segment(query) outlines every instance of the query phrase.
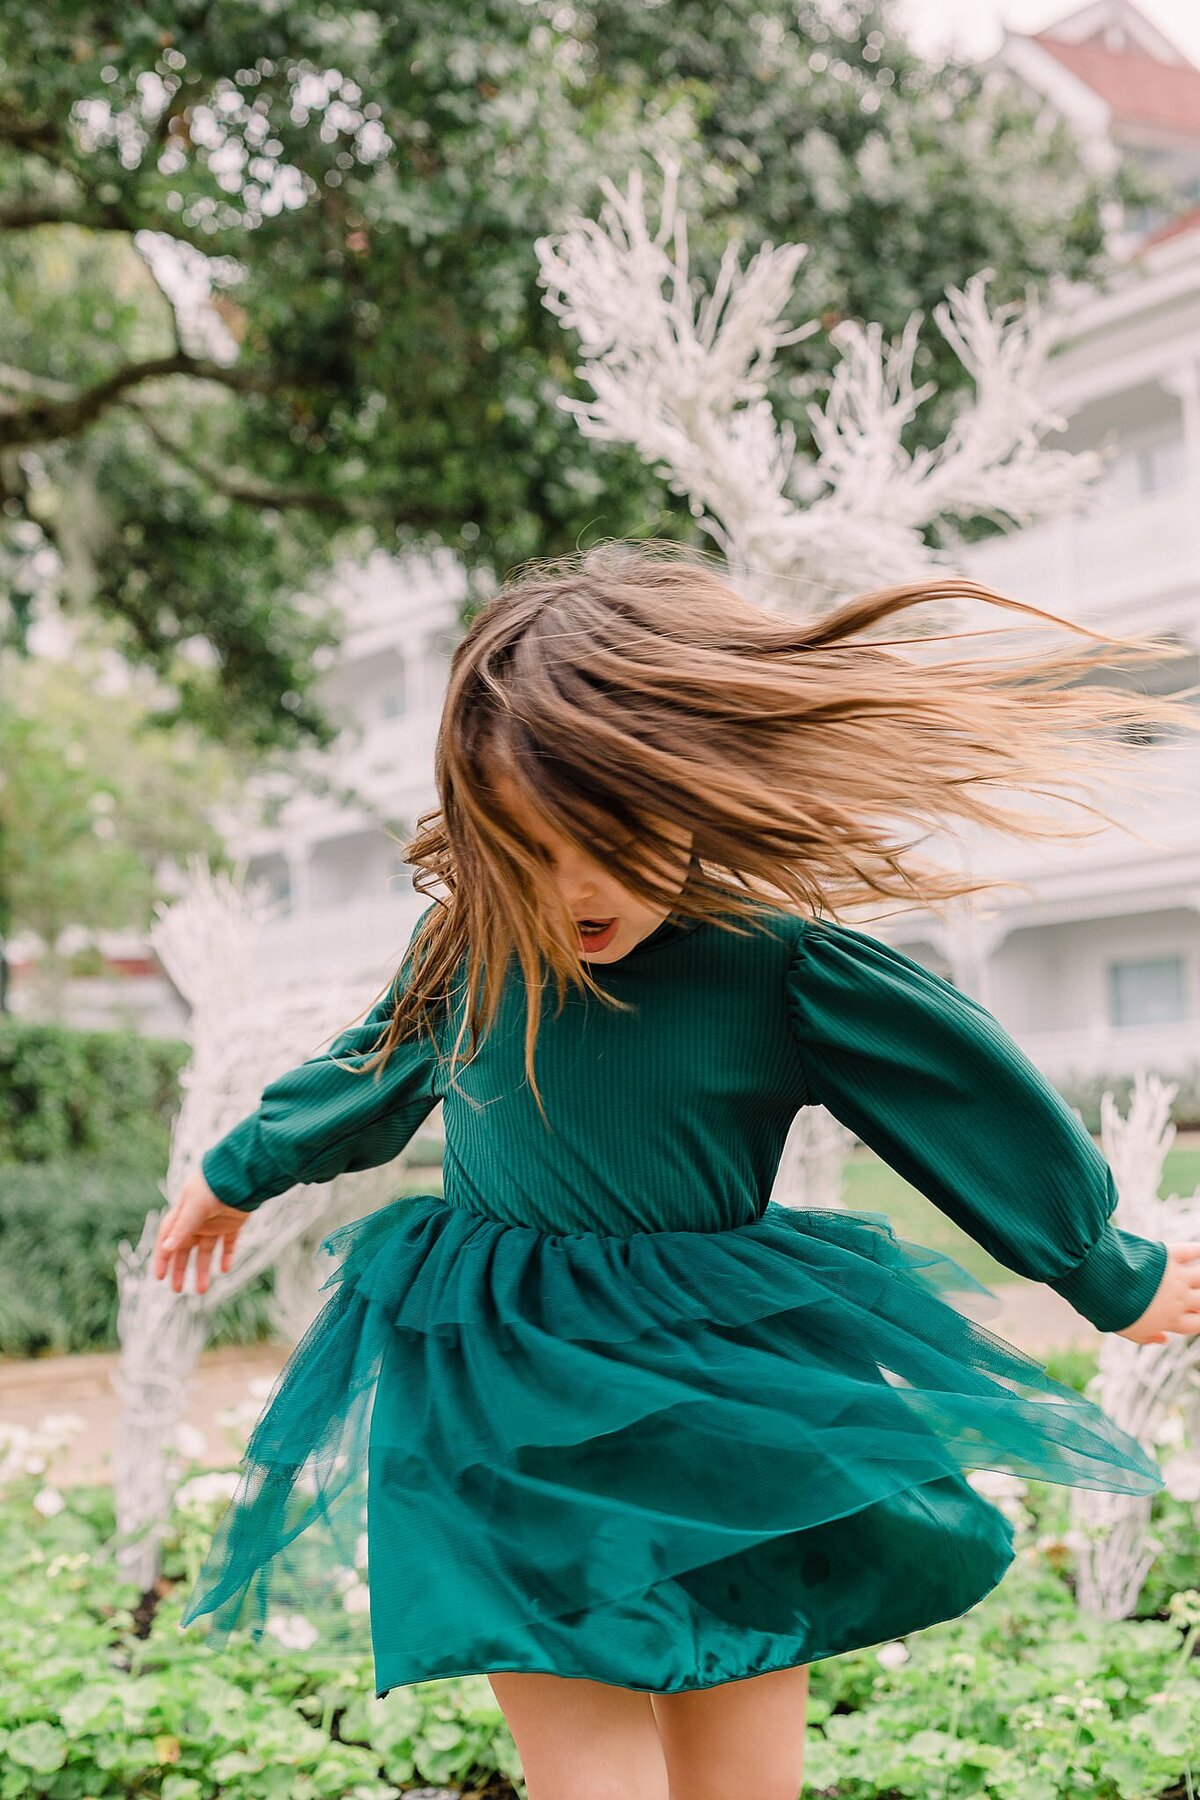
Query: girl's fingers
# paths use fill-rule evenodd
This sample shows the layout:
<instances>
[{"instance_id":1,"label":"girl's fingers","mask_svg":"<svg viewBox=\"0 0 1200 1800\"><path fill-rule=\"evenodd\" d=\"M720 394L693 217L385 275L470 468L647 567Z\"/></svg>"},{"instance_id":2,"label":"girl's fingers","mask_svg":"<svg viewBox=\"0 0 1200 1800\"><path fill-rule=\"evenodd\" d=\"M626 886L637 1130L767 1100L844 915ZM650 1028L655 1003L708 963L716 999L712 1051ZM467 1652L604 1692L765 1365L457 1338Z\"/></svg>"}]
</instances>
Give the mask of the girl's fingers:
<instances>
[{"instance_id":1,"label":"girl's fingers","mask_svg":"<svg viewBox=\"0 0 1200 1800\"><path fill-rule=\"evenodd\" d=\"M196 1266L196 1292L201 1293L206 1292L209 1284L210 1269L214 1247L212 1243L204 1243L197 1249Z\"/></svg>"},{"instance_id":2,"label":"girl's fingers","mask_svg":"<svg viewBox=\"0 0 1200 1800\"><path fill-rule=\"evenodd\" d=\"M161 1280L165 1272L168 1253L171 1247L171 1237L174 1221L174 1214L169 1211L160 1222L154 1249L154 1275Z\"/></svg>"}]
</instances>

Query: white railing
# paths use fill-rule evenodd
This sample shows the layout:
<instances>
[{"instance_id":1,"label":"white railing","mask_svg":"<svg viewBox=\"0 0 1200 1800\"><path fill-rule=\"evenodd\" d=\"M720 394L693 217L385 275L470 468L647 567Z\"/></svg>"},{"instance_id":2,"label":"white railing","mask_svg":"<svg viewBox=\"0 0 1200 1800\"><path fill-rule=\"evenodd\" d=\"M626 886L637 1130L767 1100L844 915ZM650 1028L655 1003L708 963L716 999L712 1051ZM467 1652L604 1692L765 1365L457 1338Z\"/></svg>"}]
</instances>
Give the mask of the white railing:
<instances>
[{"instance_id":1,"label":"white railing","mask_svg":"<svg viewBox=\"0 0 1200 1800\"><path fill-rule=\"evenodd\" d=\"M314 907L275 920L262 934L257 965L267 979L282 982L299 981L312 971L362 972L364 1004L373 985L380 986L397 969L417 919L427 903L423 897L407 889L392 897Z\"/></svg>"},{"instance_id":2,"label":"white railing","mask_svg":"<svg viewBox=\"0 0 1200 1800\"><path fill-rule=\"evenodd\" d=\"M1051 1080L1098 1074L1131 1074L1143 1067L1172 1076L1182 1074L1191 1065L1200 1063L1200 1020L1191 1020L1168 1024L1117 1027L1104 1023L1070 1030L1014 1033L1025 1052Z\"/></svg>"},{"instance_id":3,"label":"white railing","mask_svg":"<svg viewBox=\"0 0 1200 1800\"><path fill-rule=\"evenodd\" d=\"M1013 597L1054 608L1069 608L1082 613L1195 583L1200 559L1200 497L1193 482L1185 481L1171 488L1109 509L1098 496L1087 513L1067 515L965 548L960 558L966 573Z\"/></svg>"}]
</instances>

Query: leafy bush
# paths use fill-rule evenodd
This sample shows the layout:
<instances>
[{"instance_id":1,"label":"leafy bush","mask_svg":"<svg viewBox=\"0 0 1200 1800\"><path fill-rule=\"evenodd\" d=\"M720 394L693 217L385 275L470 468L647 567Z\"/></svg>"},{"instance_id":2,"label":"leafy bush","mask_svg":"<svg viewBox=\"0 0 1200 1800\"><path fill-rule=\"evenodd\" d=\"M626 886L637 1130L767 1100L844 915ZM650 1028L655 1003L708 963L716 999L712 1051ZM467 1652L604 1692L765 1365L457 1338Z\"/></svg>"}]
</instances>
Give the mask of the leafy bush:
<instances>
[{"instance_id":1,"label":"leafy bush","mask_svg":"<svg viewBox=\"0 0 1200 1800\"><path fill-rule=\"evenodd\" d=\"M389 1800L414 1779L439 1782L475 1777L493 1783L497 1796L513 1793L502 1773L518 1774L515 1749L485 1677L417 1685L376 1701L369 1661L314 1672L299 1653L247 1642L215 1656L196 1633L179 1631L183 1583L169 1581L148 1628L143 1598L114 1568L109 1543L114 1526L109 1490L81 1486L61 1495L38 1477L21 1476L0 1505L0 1569L6 1584L6 1629L0 1636L0 1795L9 1800L61 1800L153 1795L165 1800L342 1800Z\"/></svg>"},{"instance_id":2,"label":"leafy bush","mask_svg":"<svg viewBox=\"0 0 1200 1800\"><path fill-rule=\"evenodd\" d=\"M167 1128L179 1104L179 1075L190 1052L185 1042L146 1037L132 1032L78 1030L0 1017L0 1161L38 1162L77 1153L94 1154L121 1147L131 1136L140 1139L147 1121Z\"/></svg>"},{"instance_id":3,"label":"leafy bush","mask_svg":"<svg viewBox=\"0 0 1200 1800\"><path fill-rule=\"evenodd\" d=\"M410 1783L466 1784L499 1800L521 1787L516 1752L485 1676L414 1684L376 1700L368 1657L334 1663L265 1638L211 1651L197 1632L177 1629L182 1600L224 1502L177 1510L164 1549L164 1570L155 1595L147 1598L120 1579L112 1559L113 1518L107 1489L55 1490L41 1470L16 1473L0 1503L0 1577L5 1583L8 1620L0 1641L0 1790L3 1800L108 1800L138 1794L169 1800L321 1800L335 1796L391 1800ZM1078 1800L1190 1800L1200 1774L1200 1591L1167 1595L1155 1615L1114 1624L1079 1612L1070 1587L1072 1552L1063 1537L1069 1490L1034 1482L1016 1508L1018 1557L999 1586L968 1614L902 1640L815 1663L811 1673L805 1800ZM1192 1509L1156 1496L1155 1533L1182 1554L1195 1544Z\"/></svg>"},{"instance_id":4,"label":"leafy bush","mask_svg":"<svg viewBox=\"0 0 1200 1800\"><path fill-rule=\"evenodd\" d=\"M103 1158L79 1156L41 1164L0 1162L0 1355L15 1357L116 1349L117 1302L115 1268L120 1240L138 1243L147 1212L164 1204L160 1184L167 1164L168 1132L156 1121ZM211 1343L256 1343L268 1334L267 1302L272 1279L268 1271L216 1313Z\"/></svg>"},{"instance_id":5,"label":"leafy bush","mask_svg":"<svg viewBox=\"0 0 1200 1800\"><path fill-rule=\"evenodd\" d=\"M1104 1092L1111 1092L1121 1112L1126 1112L1134 1084L1132 1074L1123 1072L1118 1074L1090 1073L1072 1073L1056 1081L1055 1086L1072 1107L1078 1109L1088 1130L1096 1136L1101 1129L1100 1105ZM1200 1062L1195 1062L1182 1071L1158 1070L1164 1081L1177 1085L1178 1090L1171 1104L1171 1119L1178 1128L1200 1128Z\"/></svg>"}]
</instances>

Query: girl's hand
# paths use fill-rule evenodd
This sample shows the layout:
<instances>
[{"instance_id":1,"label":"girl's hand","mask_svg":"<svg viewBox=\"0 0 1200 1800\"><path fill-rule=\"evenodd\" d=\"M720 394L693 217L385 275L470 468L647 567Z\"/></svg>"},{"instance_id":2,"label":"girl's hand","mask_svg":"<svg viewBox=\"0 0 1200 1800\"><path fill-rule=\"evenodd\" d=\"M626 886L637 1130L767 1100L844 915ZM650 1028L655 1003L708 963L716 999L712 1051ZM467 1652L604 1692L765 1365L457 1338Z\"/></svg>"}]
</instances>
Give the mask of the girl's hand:
<instances>
[{"instance_id":1,"label":"girl's hand","mask_svg":"<svg viewBox=\"0 0 1200 1800\"><path fill-rule=\"evenodd\" d=\"M153 1254L153 1274L158 1279L163 1279L170 1268L174 1291L182 1292L191 1250L196 1249L196 1292L207 1292L213 1253L221 1245L220 1272L227 1272L231 1267L237 1236L250 1215L245 1211L226 1206L213 1193L198 1170L184 1183L176 1200L160 1221Z\"/></svg>"},{"instance_id":2,"label":"girl's hand","mask_svg":"<svg viewBox=\"0 0 1200 1800\"><path fill-rule=\"evenodd\" d=\"M1169 1333L1192 1334L1200 1331L1200 1242L1181 1242L1168 1245L1168 1259L1161 1283L1150 1305L1139 1318L1115 1334L1139 1344L1165 1343Z\"/></svg>"}]
</instances>

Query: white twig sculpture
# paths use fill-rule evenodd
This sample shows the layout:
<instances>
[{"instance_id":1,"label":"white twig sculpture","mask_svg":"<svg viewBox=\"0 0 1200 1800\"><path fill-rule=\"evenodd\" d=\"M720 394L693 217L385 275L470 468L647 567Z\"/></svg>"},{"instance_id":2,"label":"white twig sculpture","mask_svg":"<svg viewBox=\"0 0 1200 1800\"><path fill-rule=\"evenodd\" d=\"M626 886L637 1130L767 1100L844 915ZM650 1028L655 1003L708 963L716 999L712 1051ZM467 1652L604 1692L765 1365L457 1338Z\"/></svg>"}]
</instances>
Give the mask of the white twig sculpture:
<instances>
[{"instance_id":1,"label":"white twig sculpture","mask_svg":"<svg viewBox=\"0 0 1200 1800\"><path fill-rule=\"evenodd\" d=\"M1061 326L1028 289L1024 303L989 312L984 289L993 272L983 269L934 309L935 321L975 382L975 395L937 451L907 452L901 434L935 387L914 385L912 371L921 313L912 314L899 340L885 346L880 326L843 320L828 335L842 356L823 406L808 405L818 457L798 458L794 427L777 422L765 389L776 351L818 331L816 320L790 329L781 320L807 246L765 244L741 272L737 242L726 249L712 293L697 300L689 275L686 219L676 203L679 162L664 156L660 222L653 236L645 218L641 172L631 172L626 195L605 179L599 222L576 215L562 233L536 240L545 305L578 335L583 360L576 371L597 396L588 402L559 397L588 437L630 444L690 502L692 512L721 547L732 570L761 602L816 612L839 594L919 577L945 563L922 539L924 528L958 517L986 515L1003 522L1027 523L1076 504L1103 466L1099 455L1049 450L1039 439L1066 422L1046 407L1042 374Z\"/></svg>"},{"instance_id":2,"label":"white twig sculpture","mask_svg":"<svg viewBox=\"0 0 1200 1800\"><path fill-rule=\"evenodd\" d=\"M1143 1072L1136 1079L1127 1115L1123 1120L1110 1093L1102 1101L1102 1149L1114 1172L1119 1195L1116 1222L1131 1231L1168 1242L1200 1239L1200 1196L1158 1198L1164 1161L1174 1136L1169 1107L1178 1088ZM1164 1420L1180 1409L1193 1444L1200 1445L1200 1335L1169 1335L1164 1345L1140 1345L1106 1333L1099 1352L1099 1366L1088 1392L1119 1425L1152 1450L1162 1440ZM1081 1538L1076 1591L1082 1607L1107 1619L1129 1617L1160 1545L1150 1532L1151 1499L1072 1489L1071 1511Z\"/></svg>"},{"instance_id":3,"label":"white twig sculpture","mask_svg":"<svg viewBox=\"0 0 1200 1800\"><path fill-rule=\"evenodd\" d=\"M178 1472L167 1451L186 1404L188 1383L217 1309L270 1265L276 1268L274 1321L283 1338L297 1340L318 1309L320 1284L330 1271L315 1264L316 1243L343 1218L361 1216L393 1189L399 1160L387 1168L291 1189L255 1210L240 1234L234 1266L225 1274L214 1269L207 1293L195 1293L193 1268L183 1294L153 1276L150 1259L162 1212L148 1214L137 1248L122 1242L118 1266L120 1358L114 1380L122 1405L113 1466L120 1566L145 1589L157 1573L160 1537ZM262 1087L277 1074L314 1054L374 998L368 978L334 977L266 990L253 971L257 934L275 911L259 886L248 889L192 860L183 897L160 909L151 942L190 1007L193 1055L182 1076L183 1101L173 1134L164 1198L171 1201L206 1149L253 1107Z\"/></svg>"},{"instance_id":4,"label":"white twig sculpture","mask_svg":"<svg viewBox=\"0 0 1200 1800\"><path fill-rule=\"evenodd\" d=\"M802 1109L794 1119L787 1138L771 1194L771 1200L789 1206L844 1210L843 1183L846 1160L855 1141L854 1134L823 1107L811 1106Z\"/></svg>"}]
</instances>

